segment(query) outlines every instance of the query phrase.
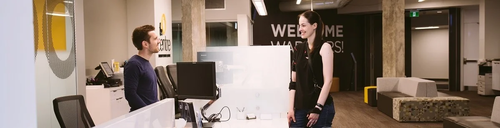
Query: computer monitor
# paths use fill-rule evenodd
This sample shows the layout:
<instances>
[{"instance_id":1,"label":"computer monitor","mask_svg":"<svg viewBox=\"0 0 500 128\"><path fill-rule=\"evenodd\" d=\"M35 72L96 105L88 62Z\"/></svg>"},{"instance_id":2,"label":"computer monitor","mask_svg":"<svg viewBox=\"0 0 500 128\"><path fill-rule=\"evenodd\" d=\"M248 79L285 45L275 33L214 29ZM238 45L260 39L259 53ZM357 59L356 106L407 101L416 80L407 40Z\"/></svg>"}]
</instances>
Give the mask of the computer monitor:
<instances>
[{"instance_id":1,"label":"computer monitor","mask_svg":"<svg viewBox=\"0 0 500 128\"><path fill-rule=\"evenodd\" d=\"M194 99L217 99L216 89L217 91L216 81L215 66L215 62L177 62L177 77L178 85L177 92L179 99L191 98Z\"/></svg>"}]
</instances>

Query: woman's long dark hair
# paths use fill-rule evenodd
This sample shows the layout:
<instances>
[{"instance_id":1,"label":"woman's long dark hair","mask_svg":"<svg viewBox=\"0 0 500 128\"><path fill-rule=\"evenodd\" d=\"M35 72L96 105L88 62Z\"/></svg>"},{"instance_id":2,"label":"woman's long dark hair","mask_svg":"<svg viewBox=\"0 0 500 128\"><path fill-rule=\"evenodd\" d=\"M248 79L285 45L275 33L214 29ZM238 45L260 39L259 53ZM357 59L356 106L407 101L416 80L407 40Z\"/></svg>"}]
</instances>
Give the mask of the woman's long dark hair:
<instances>
[{"instance_id":1,"label":"woman's long dark hair","mask_svg":"<svg viewBox=\"0 0 500 128\"><path fill-rule=\"evenodd\" d=\"M309 10L302 13L297 17L300 18L300 16L301 16L305 17L311 25L315 23L317 23L317 25L314 42L310 42L308 43L313 43L313 48L309 51L312 52L316 49L320 49L323 43L324 25L322 20L319 14L316 12Z\"/></svg>"}]
</instances>

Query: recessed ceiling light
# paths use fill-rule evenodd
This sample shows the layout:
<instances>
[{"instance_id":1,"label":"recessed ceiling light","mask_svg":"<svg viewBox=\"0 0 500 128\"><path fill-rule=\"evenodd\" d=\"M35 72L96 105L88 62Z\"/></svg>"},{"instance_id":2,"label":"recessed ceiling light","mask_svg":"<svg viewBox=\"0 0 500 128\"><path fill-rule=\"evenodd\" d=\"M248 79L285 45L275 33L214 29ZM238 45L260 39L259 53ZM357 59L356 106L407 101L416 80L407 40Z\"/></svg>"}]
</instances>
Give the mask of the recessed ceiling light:
<instances>
[{"instance_id":1,"label":"recessed ceiling light","mask_svg":"<svg viewBox=\"0 0 500 128\"><path fill-rule=\"evenodd\" d=\"M440 27L437 26L430 26L426 27L416 27L415 29L419 30L420 29L436 29Z\"/></svg>"},{"instance_id":2,"label":"recessed ceiling light","mask_svg":"<svg viewBox=\"0 0 500 128\"><path fill-rule=\"evenodd\" d=\"M418 2L422 2L426 0L418 0Z\"/></svg>"}]
</instances>

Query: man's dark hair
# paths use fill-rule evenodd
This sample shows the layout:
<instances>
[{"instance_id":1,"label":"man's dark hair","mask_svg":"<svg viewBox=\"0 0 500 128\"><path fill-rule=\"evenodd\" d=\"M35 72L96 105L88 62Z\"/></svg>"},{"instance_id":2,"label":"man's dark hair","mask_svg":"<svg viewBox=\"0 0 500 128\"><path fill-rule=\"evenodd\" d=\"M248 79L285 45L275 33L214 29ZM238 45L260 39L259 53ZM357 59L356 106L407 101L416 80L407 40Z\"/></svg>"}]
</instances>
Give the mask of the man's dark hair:
<instances>
[{"instance_id":1,"label":"man's dark hair","mask_svg":"<svg viewBox=\"0 0 500 128\"><path fill-rule=\"evenodd\" d=\"M132 38L133 44L138 50L142 50L143 49L142 45L142 41L147 41L149 44L149 41L150 37L148 33L155 30L154 26L150 25L145 25L135 28L132 34Z\"/></svg>"}]
</instances>

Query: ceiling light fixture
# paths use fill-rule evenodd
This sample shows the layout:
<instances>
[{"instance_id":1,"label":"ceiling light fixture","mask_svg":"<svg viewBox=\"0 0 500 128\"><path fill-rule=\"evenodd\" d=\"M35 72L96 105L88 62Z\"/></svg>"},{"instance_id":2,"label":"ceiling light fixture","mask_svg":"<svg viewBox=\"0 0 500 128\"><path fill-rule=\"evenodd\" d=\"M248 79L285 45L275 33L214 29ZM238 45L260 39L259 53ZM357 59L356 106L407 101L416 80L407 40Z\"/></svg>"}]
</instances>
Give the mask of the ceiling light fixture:
<instances>
[{"instance_id":1,"label":"ceiling light fixture","mask_svg":"<svg viewBox=\"0 0 500 128\"><path fill-rule=\"evenodd\" d=\"M73 17L67 13L66 14L58 13L46 13L46 15L58 16L65 17Z\"/></svg>"},{"instance_id":2,"label":"ceiling light fixture","mask_svg":"<svg viewBox=\"0 0 500 128\"><path fill-rule=\"evenodd\" d=\"M299 5L301 2L301 0L297 0L296 4Z\"/></svg>"},{"instance_id":3,"label":"ceiling light fixture","mask_svg":"<svg viewBox=\"0 0 500 128\"><path fill-rule=\"evenodd\" d=\"M420 29L436 29L440 27L437 26L430 26L426 27L416 27L415 29L419 30Z\"/></svg>"},{"instance_id":4,"label":"ceiling light fixture","mask_svg":"<svg viewBox=\"0 0 500 128\"><path fill-rule=\"evenodd\" d=\"M418 0L418 2L422 2L426 0Z\"/></svg>"},{"instance_id":5,"label":"ceiling light fixture","mask_svg":"<svg viewBox=\"0 0 500 128\"><path fill-rule=\"evenodd\" d=\"M265 4L263 0L252 0L253 3L257 11L260 16L266 16L267 14L267 12Z\"/></svg>"}]
</instances>

